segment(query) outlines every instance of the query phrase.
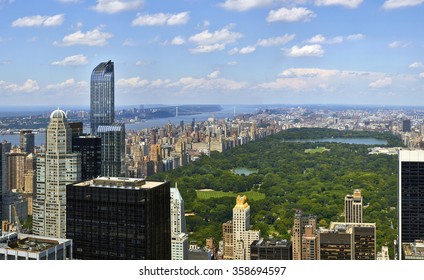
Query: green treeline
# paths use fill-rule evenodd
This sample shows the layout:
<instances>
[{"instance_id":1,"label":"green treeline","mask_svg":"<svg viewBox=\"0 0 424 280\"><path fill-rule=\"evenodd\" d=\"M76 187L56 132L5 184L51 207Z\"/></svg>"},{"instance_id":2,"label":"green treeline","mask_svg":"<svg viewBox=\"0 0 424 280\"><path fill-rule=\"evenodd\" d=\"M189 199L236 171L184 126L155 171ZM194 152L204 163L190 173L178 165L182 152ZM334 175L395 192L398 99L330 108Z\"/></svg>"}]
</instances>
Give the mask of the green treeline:
<instances>
[{"instance_id":1,"label":"green treeline","mask_svg":"<svg viewBox=\"0 0 424 280\"><path fill-rule=\"evenodd\" d=\"M364 203L363 218L364 222L377 223L377 251L386 243L393 254L393 242L396 238L397 226L397 157L392 155L368 155L370 146L364 145L332 143L308 143L284 142L288 140L329 138L373 138L387 140L389 146L402 146L402 142L396 137L389 133L344 131L325 129L303 128L287 130L272 136L237 147L223 153L212 152L210 157L204 156L196 162L169 172L156 175L150 179L168 179L173 186L176 181L185 203L186 212L191 212L195 214L186 218L190 241L204 242L206 238L213 237L217 240L222 239L222 224L232 218L232 209L235 203L235 197L225 197L205 199L198 199L195 190L206 189L242 194L248 191L255 191L265 194L265 199L257 200L247 199L251 209L251 224L254 228L260 229L263 237L271 236L289 239L295 210L302 209L304 213L317 215L319 226L328 227L331 221L344 221L343 212L345 194L352 194L354 189L361 189ZM231 170L240 167L257 169L259 171L248 176L233 174ZM329 150L322 153L305 153L305 149L314 149L320 146Z\"/></svg>"}]
</instances>

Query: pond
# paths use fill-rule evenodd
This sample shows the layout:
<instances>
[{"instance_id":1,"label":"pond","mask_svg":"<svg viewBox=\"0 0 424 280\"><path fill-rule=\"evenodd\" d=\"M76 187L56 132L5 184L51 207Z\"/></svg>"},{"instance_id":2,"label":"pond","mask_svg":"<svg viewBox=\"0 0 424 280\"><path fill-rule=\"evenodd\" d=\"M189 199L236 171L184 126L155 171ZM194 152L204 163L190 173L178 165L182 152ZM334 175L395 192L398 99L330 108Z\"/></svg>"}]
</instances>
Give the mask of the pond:
<instances>
[{"instance_id":1,"label":"pond","mask_svg":"<svg viewBox=\"0 0 424 280\"><path fill-rule=\"evenodd\" d=\"M246 168L242 167L244 168L237 168L232 170L233 173L239 175L243 175L247 176L254 173L258 173L258 170L256 169Z\"/></svg>"}]
</instances>

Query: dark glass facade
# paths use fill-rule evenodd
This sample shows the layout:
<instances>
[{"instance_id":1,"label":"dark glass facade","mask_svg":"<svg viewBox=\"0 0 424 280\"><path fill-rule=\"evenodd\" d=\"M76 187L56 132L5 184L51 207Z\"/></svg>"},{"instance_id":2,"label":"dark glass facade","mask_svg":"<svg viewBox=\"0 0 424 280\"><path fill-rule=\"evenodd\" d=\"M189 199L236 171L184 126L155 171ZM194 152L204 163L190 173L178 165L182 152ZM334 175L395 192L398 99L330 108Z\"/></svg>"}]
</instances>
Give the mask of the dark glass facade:
<instances>
[{"instance_id":1,"label":"dark glass facade","mask_svg":"<svg viewBox=\"0 0 424 280\"><path fill-rule=\"evenodd\" d=\"M401 203L401 244L405 242L413 242L424 239L424 162L417 162L401 161L401 183L400 181Z\"/></svg>"},{"instance_id":2,"label":"dark glass facade","mask_svg":"<svg viewBox=\"0 0 424 280\"><path fill-rule=\"evenodd\" d=\"M95 178L101 175L101 138L92 136L80 136L72 139L72 151L76 152L81 154L81 180L83 180Z\"/></svg>"},{"instance_id":3,"label":"dark glass facade","mask_svg":"<svg viewBox=\"0 0 424 280\"><path fill-rule=\"evenodd\" d=\"M114 121L114 63L111 61L100 63L93 71L91 76L90 89L90 118L91 134L95 135L97 132L97 127L100 125L111 125Z\"/></svg>"},{"instance_id":4,"label":"dark glass facade","mask_svg":"<svg viewBox=\"0 0 424 280\"><path fill-rule=\"evenodd\" d=\"M67 238L73 239L73 259L92 260L100 260L104 259L115 260L171 260L170 209L170 187L169 182L157 182L155 187L119 187L90 185L81 187L78 183L67 186Z\"/></svg>"},{"instance_id":5,"label":"dark glass facade","mask_svg":"<svg viewBox=\"0 0 424 280\"><path fill-rule=\"evenodd\" d=\"M21 130L20 133L20 145L23 151L27 153L34 153L35 143L35 136L32 130Z\"/></svg>"},{"instance_id":6,"label":"dark glass facade","mask_svg":"<svg viewBox=\"0 0 424 280\"><path fill-rule=\"evenodd\" d=\"M290 241L284 240L278 241L272 240L264 241L263 239L254 241L251 245L251 260L292 260L292 245Z\"/></svg>"},{"instance_id":7,"label":"dark glass facade","mask_svg":"<svg viewBox=\"0 0 424 280\"><path fill-rule=\"evenodd\" d=\"M98 126L98 135L101 139L101 176L120 177L126 177L125 156L125 124L113 124L115 125L103 126Z\"/></svg>"}]
</instances>

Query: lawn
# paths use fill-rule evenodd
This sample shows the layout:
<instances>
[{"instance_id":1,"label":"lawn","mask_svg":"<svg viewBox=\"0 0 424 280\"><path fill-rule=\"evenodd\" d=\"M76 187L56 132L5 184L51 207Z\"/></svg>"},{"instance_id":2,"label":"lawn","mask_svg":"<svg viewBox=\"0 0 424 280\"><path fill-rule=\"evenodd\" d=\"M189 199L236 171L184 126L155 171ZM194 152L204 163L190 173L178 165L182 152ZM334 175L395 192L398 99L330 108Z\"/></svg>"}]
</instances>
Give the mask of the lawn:
<instances>
[{"instance_id":1,"label":"lawn","mask_svg":"<svg viewBox=\"0 0 424 280\"><path fill-rule=\"evenodd\" d=\"M238 194L231 192L215 191L202 191L196 190L197 198L206 200L211 198L232 197L236 198ZM246 195L249 201L250 200L261 200L265 198L265 194L254 191L249 191L244 193L240 193L239 195Z\"/></svg>"}]
</instances>

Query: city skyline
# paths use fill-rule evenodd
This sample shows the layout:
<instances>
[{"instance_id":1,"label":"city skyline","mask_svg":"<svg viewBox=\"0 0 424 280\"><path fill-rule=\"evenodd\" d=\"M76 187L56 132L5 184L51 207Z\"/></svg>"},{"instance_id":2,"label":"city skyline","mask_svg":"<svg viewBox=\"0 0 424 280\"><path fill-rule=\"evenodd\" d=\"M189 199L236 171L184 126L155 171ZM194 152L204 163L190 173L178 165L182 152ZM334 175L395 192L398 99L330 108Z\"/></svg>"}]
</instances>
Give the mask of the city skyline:
<instances>
[{"instance_id":1,"label":"city skyline","mask_svg":"<svg viewBox=\"0 0 424 280\"><path fill-rule=\"evenodd\" d=\"M424 87L424 42L416 27L424 8L424 1L302 0L261 0L180 1L169 4L164 1L134 0L51 0L36 4L18 0L1 0L0 5L0 51L0 94L4 105L88 105L90 97L89 79L92 69L101 62L111 60L115 62L116 105L160 103L271 104L356 104L423 105L417 102Z\"/></svg>"}]
</instances>

